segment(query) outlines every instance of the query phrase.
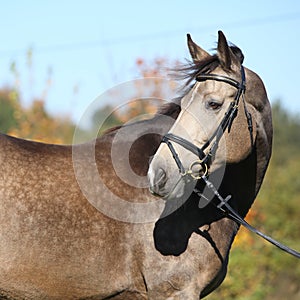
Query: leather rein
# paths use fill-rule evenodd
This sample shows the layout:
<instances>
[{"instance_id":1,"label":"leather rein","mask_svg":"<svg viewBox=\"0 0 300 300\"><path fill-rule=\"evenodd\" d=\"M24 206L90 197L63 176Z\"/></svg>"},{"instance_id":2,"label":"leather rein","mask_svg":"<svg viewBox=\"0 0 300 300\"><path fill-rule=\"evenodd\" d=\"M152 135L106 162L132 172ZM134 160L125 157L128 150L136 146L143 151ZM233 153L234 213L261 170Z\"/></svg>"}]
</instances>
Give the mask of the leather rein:
<instances>
[{"instance_id":1,"label":"leather rein","mask_svg":"<svg viewBox=\"0 0 300 300\"><path fill-rule=\"evenodd\" d=\"M237 88L237 92L233 100L230 104L223 118L217 128L204 145L200 148L186 139L168 132L162 139L162 142L167 145L172 155L182 177L188 176L195 180L202 180L205 184L213 193L219 201L219 204L215 206L227 217L233 220L266 240L282 250L300 259L300 253L282 244L271 237L264 234L248 223L230 206L228 202L232 196L230 195L224 198L220 195L217 189L212 182L209 181L207 175L209 168L212 163L219 145L219 142L226 130L230 131L232 123L237 114L240 97L242 97L250 135L252 148L253 146L253 135L252 116L247 110L245 102L244 95L246 88L246 80L244 67L241 65L240 71L241 73L241 81L239 82L229 77L216 74L199 74L195 79L200 82L208 80L221 81ZM178 144L186 149L196 155L199 159L192 163L188 169L185 169L172 143L172 142ZM193 170L196 165L200 165L204 173L202 176ZM194 191L200 198L203 196L200 191L195 188ZM209 150L205 154L205 150L210 146Z\"/></svg>"}]
</instances>

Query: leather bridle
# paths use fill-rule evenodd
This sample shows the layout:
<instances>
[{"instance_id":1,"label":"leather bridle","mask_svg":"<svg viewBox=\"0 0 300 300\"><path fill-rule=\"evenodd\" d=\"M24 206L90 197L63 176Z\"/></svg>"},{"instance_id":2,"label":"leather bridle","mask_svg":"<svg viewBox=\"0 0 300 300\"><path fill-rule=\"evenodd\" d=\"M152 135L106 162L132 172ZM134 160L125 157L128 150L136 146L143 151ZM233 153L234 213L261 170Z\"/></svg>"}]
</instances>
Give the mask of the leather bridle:
<instances>
[{"instance_id":1,"label":"leather bridle","mask_svg":"<svg viewBox=\"0 0 300 300\"><path fill-rule=\"evenodd\" d=\"M200 179L200 175L194 173L193 168L196 165L201 165L202 169L206 174L214 158L221 138L226 130L230 131L232 123L237 114L240 97L244 95L246 88L246 80L244 68L242 65L240 69L241 75L241 81L239 82L229 77L216 74L199 74L195 79L200 82L208 80L221 81L237 88L237 92L234 98L219 125L211 136L201 148L187 140L179 136L169 133L163 136L162 142L166 144L171 152L181 175L182 176L190 176L196 179ZM172 142L178 144L186 149L196 155L199 159L192 163L187 170L184 167L172 143ZM244 102L244 106L251 138L251 143L253 146L252 129L252 119L251 115L247 110ZM204 152L211 145L207 153Z\"/></svg>"},{"instance_id":2,"label":"leather bridle","mask_svg":"<svg viewBox=\"0 0 300 300\"><path fill-rule=\"evenodd\" d=\"M169 133L168 133L163 137L162 142L166 144L171 152L181 175L183 177L189 176L195 180L202 180L205 184L213 193L215 197L220 202L216 206L223 214L266 240L282 250L300 259L300 253L295 250L288 247L277 241L271 237L259 231L248 223L233 209L228 201L232 198L231 194L224 198L219 192L212 182L208 180L207 172L214 158L221 138L226 130L230 131L232 123L237 114L240 97L242 96L244 104L244 108L248 125L248 129L250 133L251 143L253 148L253 132L252 119L251 115L247 110L245 102L244 95L246 88L246 80L244 68L241 64L240 73L241 71L241 81L239 82L229 77L216 74L199 74L196 78L197 81L201 81L212 80L224 82L237 88L237 92L233 100L230 104L223 118L215 131L203 146L200 148L189 141L179 136ZM192 163L188 170L185 169L172 143L172 142L178 144L194 154L200 159ZM202 175L193 172L193 168L196 164L201 165L203 171ZM197 194L200 198L203 196L201 192L195 188L193 192ZM204 151L211 145L207 153Z\"/></svg>"}]
</instances>

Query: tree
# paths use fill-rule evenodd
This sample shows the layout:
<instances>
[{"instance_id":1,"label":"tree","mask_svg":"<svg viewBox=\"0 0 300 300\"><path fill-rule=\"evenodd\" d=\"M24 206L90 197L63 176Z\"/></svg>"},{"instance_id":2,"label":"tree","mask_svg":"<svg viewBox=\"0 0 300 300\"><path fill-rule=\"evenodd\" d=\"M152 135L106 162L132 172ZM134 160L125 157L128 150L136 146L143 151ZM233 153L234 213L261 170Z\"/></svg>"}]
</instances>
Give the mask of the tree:
<instances>
[{"instance_id":1,"label":"tree","mask_svg":"<svg viewBox=\"0 0 300 300\"><path fill-rule=\"evenodd\" d=\"M15 127L17 126L17 122L15 113L17 105L18 105L14 91L8 88L2 88L4 89L0 89L0 103L1 107L0 112L0 127L2 132L7 133L10 129Z\"/></svg>"},{"instance_id":2,"label":"tree","mask_svg":"<svg viewBox=\"0 0 300 300\"><path fill-rule=\"evenodd\" d=\"M74 127L73 123L67 118L52 117L45 109L44 100L34 100L29 108L24 108L20 105L17 106L14 112L16 124L8 130L8 134L18 137L44 142L61 144L62 143L71 143L75 126Z\"/></svg>"},{"instance_id":3,"label":"tree","mask_svg":"<svg viewBox=\"0 0 300 300\"><path fill-rule=\"evenodd\" d=\"M96 128L99 132L100 135L108 129L125 123L141 116L151 116L156 113L157 109L162 103L161 99L167 99L171 100L177 85L174 84L174 80L169 82L170 87L166 88L166 81L160 79L167 77L168 70L168 66L175 66L178 62L170 62L167 60L160 57L148 62L140 58L135 61L135 72L140 79L147 79L151 78L151 80L146 80L143 82L138 80L134 82L134 92L128 99L122 92L117 89L112 92L110 102L116 103L115 107L111 105L105 105L93 113L92 118L92 123L97 124L101 123L101 128ZM126 105L119 106L120 103L126 103ZM142 98L146 93L147 99ZM95 132L95 128L92 128L91 132ZM87 138L91 137L87 133ZM173 91L172 95L169 91ZM120 99L119 102L116 100Z\"/></svg>"},{"instance_id":4,"label":"tree","mask_svg":"<svg viewBox=\"0 0 300 300\"><path fill-rule=\"evenodd\" d=\"M45 102L49 88L51 87L51 69L48 70L48 78L46 79L45 86L40 97L33 97L33 98L29 107L24 107L22 104L22 99L20 98L22 86L21 85L20 75L16 63L12 62L10 69L14 79L12 86L0 88L0 103L1 107L0 114L0 131L17 137L52 143L71 143L75 126L73 125L71 120L68 118L53 117L46 111ZM28 69L30 85L33 81L32 66L32 60L33 54L32 49L28 49L26 56L26 62Z\"/></svg>"}]
</instances>

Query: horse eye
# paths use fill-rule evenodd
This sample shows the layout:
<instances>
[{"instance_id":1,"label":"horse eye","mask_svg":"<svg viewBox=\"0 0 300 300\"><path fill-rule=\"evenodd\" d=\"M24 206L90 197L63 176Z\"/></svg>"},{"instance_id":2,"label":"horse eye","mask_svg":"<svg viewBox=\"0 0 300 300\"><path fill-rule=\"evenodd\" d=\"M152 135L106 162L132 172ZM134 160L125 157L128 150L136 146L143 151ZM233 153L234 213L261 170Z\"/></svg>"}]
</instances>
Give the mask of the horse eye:
<instances>
[{"instance_id":1,"label":"horse eye","mask_svg":"<svg viewBox=\"0 0 300 300\"><path fill-rule=\"evenodd\" d=\"M210 100L212 101L208 101L207 104L207 108L210 109L215 110L219 109L222 105L223 104L215 101Z\"/></svg>"}]
</instances>

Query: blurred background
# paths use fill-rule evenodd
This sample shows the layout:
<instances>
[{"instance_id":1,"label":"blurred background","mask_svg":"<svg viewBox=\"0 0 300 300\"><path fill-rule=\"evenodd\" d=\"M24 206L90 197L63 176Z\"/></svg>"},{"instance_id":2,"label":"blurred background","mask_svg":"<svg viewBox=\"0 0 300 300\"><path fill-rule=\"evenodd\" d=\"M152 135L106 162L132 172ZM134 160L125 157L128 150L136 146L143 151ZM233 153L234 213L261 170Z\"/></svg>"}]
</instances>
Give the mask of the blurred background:
<instances>
[{"instance_id":1,"label":"blurred background","mask_svg":"<svg viewBox=\"0 0 300 300\"><path fill-rule=\"evenodd\" d=\"M134 79L152 77L167 77L168 70L189 58L186 42L186 33L191 33L194 40L205 49L212 52L216 45L218 30L222 30L230 41L241 48L245 56L244 65L258 73L264 81L273 108L274 136L273 155L262 190L248 216L248 220L260 229L290 246L300 250L300 118L299 75L300 63L298 57L300 50L300 2L291 0L283 1L193 1L96 1L37 1L7 1L1 5L0 31L2 42L0 48L0 131L24 138L54 143L71 143L74 129L93 100L115 86ZM222 286L206 299L300 299L300 262L244 230L240 230L231 253L228 274ZM115 110L105 127L117 125L140 113L153 112L153 105L143 106L137 101L125 109ZM122 95L112 95L103 99L101 105L91 118L100 118L106 115L118 101L127 101ZM160 98L170 97L157 84L148 95ZM138 99L141 87L137 86L133 98ZM89 129L82 128L83 133Z\"/></svg>"}]
</instances>

